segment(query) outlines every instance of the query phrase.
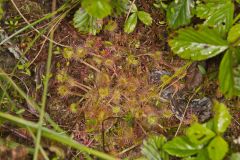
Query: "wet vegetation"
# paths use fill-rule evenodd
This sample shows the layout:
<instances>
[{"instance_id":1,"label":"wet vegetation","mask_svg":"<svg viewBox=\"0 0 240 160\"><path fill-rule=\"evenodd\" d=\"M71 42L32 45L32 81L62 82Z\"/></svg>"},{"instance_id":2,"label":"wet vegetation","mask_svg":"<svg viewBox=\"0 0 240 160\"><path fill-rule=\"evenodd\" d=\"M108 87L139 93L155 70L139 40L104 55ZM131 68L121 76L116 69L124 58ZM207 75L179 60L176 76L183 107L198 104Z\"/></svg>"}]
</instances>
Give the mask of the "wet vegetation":
<instances>
[{"instance_id":1,"label":"wet vegetation","mask_svg":"<svg viewBox=\"0 0 240 160\"><path fill-rule=\"evenodd\" d=\"M229 0L80 0L0 0L0 122L0 159L6 160L31 159L37 160L76 159L102 159L106 160L125 159L173 160L177 159L190 160L221 160L225 159L236 160L240 159L240 99L240 50L239 46L240 30L239 0Z\"/></svg>"}]
</instances>

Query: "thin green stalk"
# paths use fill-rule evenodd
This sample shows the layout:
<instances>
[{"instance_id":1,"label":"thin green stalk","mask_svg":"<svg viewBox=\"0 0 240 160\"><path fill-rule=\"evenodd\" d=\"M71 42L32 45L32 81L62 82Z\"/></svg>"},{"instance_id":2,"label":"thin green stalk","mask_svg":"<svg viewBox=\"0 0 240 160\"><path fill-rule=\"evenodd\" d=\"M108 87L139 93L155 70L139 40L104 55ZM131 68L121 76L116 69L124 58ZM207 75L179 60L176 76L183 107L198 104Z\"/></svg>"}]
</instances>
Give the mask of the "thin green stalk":
<instances>
[{"instance_id":1,"label":"thin green stalk","mask_svg":"<svg viewBox=\"0 0 240 160\"><path fill-rule=\"evenodd\" d=\"M37 160L38 156L38 155L40 144L42 132L42 127L44 119L45 109L46 104L47 100L47 98L48 86L51 75L51 64L52 58L53 52L52 54L53 48L53 42L51 41L50 40L49 45L48 56L46 68L46 74L43 84L44 82L44 87L43 91L42 102L41 107L39 120L38 124L39 124L37 135L35 146L34 159L35 160ZM50 34L50 39L53 40L55 28L54 27Z\"/></svg>"},{"instance_id":2,"label":"thin green stalk","mask_svg":"<svg viewBox=\"0 0 240 160\"><path fill-rule=\"evenodd\" d=\"M38 104L34 101L33 101L31 97L30 97L19 87L18 86L1 68L0 67L0 77L1 77L9 83L20 95L21 96L25 99L27 103L35 109L35 110L40 111L40 108ZM61 129L50 117L46 112L45 117L45 118L56 131L60 132L64 132L65 131Z\"/></svg>"},{"instance_id":3,"label":"thin green stalk","mask_svg":"<svg viewBox=\"0 0 240 160\"><path fill-rule=\"evenodd\" d=\"M26 30L30 28L31 28L37 24L42 22L43 21L51 18L58 13L64 10L68 7L68 2L67 2L63 5L57 10L53 12L49 13L43 17L32 23L28 25L27 25L21 29L17 31L11 35L8 38L4 39L1 43L0 41L0 46L7 42L8 41L12 38Z\"/></svg>"},{"instance_id":4,"label":"thin green stalk","mask_svg":"<svg viewBox=\"0 0 240 160\"><path fill-rule=\"evenodd\" d=\"M13 69L11 73L11 75L15 75L14 74L19 64L20 63L21 63L20 59L24 58L24 57L29 50L30 50L33 45L42 34L45 34L43 33L47 30L45 29L41 31L40 32L40 33L35 36L35 37L28 46L19 59L19 60ZM5 96L5 92L4 92L1 99L0 100L0 104ZM8 83L6 88L9 88L10 86L10 84Z\"/></svg>"},{"instance_id":5,"label":"thin green stalk","mask_svg":"<svg viewBox=\"0 0 240 160\"><path fill-rule=\"evenodd\" d=\"M15 104L11 99L5 88L4 88L2 83L0 80L0 86L3 91L6 95L6 97L9 99L7 100L11 103L12 109L13 107L16 111L17 109L17 108ZM43 149L41 145L40 147L40 150L45 160L49 160L49 159L46 153ZM28 126L27 128L28 132L29 132L33 139L34 141L36 138L32 131ZM22 118L23 118L21 115L19 116Z\"/></svg>"},{"instance_id":6,"label":"thin green stalk","mask_svg":"<svg viewBox=\"0 0 240 160\"><path fill-rule=\"evenodd\" d=\"M0 69L0 76L2 75L8 82L10 84L15 88L24 99L26 99L27 102L36 110L40 112L40 108L36 102L31 99L31 97L30 97L23 92L12 80L4 71ZM60 132L64 132L65 131L61 129L50 117L47 113L43 116L45 116L45 118L51 125L56 131ZM67 14L76 4L72 6L67 10L66 9L65 14L64 12L57 21L56 23L60 23L60 20L64 18ZM40 36L39 34L38 36ZM26 51L25 52L26 54ZM16 66L15 67L16 69Z\"/></svg>"},{"instance_id":7,"label":"thin green stalk","mask_svg":"<svg viewBox=\"0 0 240 160\"><path fill-rule=\"evenodd\" d=\"M53 53L53 41L52 41L54 37L54 32L56 28L57 24L61 23L60 22L67 14L71 9L69 9L63 14L55 26L54 24L50 30L50 37L49 37L51 41L49 41L49 45L48 56L47 60L46 71L45 78L43 82L44 86L43 90L42 101L40 113L39 122L38 122L39 124L36 141L35 146L34 160L37 160L40 143L41 141L42 127L44 120L45 110L47 99L48 87L49 81L51 77L51 65ZM56 6L56 0L51 4L53 4L52 9L55 10Z\"/></svg>"},{"instance_id":8,"label":"thin green stalk","mask_svg":"<svg viewBox=\"0 0 240 160\"><path fill-rule=\"evenodd\" d=\"M180 68L170 77L159 86L160 90L161 89L165 87L171 83L173 79L177 78L189 67L192 63L192 61L188 61L185 65Z\"/></svg>"},{"instance_id":9,"label":"thin green stalk","mask_svg":"<svg viewBox=\"0 0 240 160\"><path fill-rule=\"evenodd\" d=\"M3 91L3 93L5 93L8 100L11 104L12 108L15 108L13 109L17 110L17 108L15 104L12 100L8 93L7 94L6 88L4 88L2 83L0 80L0 86ZM49 160L49 159L45 151L43 150L42 146L40 146L40 150L45 160ZM33 139L34 141L36 138L31 129L27 127L28 132L29 132ZM19 116L22 118L23 118L21 115Z\"/></svg>"},{"instance_id":10,"label":"thin green stalk","mask_svg":"<svg viewBox=\"0 0 240 160\"><path fill-rule=\"evenodd\" d=\"M6 97L5 96L6 94L6 96L9 101L11 105L11 109L12 111L14 107L15 110L17 108L15 104L12 100L4 87L4 86L0 80L0 88L2 89L3 93L2 97ZM1 105L2 103L3 98L2 98L0 102Z\"/></svg>"},{"instance_id":11,"label":"thin green stalk","mask_svg":"<svg viewBox=\"0 0 240 160\"><path fill-rule=\"evenodd\" d=\"M234 19L232 24L235 24L240 18L240 14L238 14Z\"/></svg>"},{"instance_id":12,"label":"thin green stalk","mask_svg":"<svg viewBox=\"0 0 240 160\"><path fill-rule=\"evenodd\" d=\"M79 143L66 135L60 134L54 131L44 127L42 127L42 133L43 137L45 137L58 142L66 145L73 148L86 153L92 155L96 156L105 160L117 160L117 158L107 154L88 147ZM10 121L14 123L19 126L28 127L34 131L38 130L39 124L28 121L21 118L16 117L6 113L0 112L0 118L4 119L5 120Z\"/></svg>"},{"instance_id":13,"label":"thin green stalk","mask_svg":"<svg viewBox=\"0 0 240 160\"><path fill-rule=\"evenodd\" d=\"M25 58L24 57L34 44L47 30L47 28L46 28L42 30L34 37L34 38L23 53L22 54L20 58L20 59ZM19 60L15 66L11 73L11 75L14 75L15 71L16 71L19 64L20 63L22 62ZM61 15L59 19L63 19L61 18L67 13L63 13L65 14ZM1 103L4 96L4 93L0 101L0 103ZM9 86L11 85L7 84L8 87L6 88L11 87ZM51 24L53 23L54 24L53 20L52 22L49 23ZM56 23L58 23L59 20L58 19ZM66 11L69 12L69 11L70 10Z\"/></svg>"}]
</instances>

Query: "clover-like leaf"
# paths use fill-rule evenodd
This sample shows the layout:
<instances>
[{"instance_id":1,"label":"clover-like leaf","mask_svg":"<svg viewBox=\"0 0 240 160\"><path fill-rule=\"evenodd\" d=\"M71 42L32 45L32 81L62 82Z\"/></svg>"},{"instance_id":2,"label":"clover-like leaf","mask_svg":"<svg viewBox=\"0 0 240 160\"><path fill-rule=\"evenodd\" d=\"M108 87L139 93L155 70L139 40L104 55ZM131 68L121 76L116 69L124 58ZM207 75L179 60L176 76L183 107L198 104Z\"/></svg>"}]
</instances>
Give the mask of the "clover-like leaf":
<instances>
[{"instance_id":1,"label":"clover-like leaf","mask_svg":"<svg viewBox=\"0 0 240 160\"><path fill-rule=\"evenodd\" d=\"M150 14L146 12L142 11L138 11L138 13L137 11L138 17L140 20L142 22L146 25L151 25L152 23L152 19Z\"/></svg>"},{"instance_id":2,"label":"clover-like leaf","mask_svg":"<svg viewBox=\"0 0 240 160\"><path fill-rule=\"evenodd\" d=\"M169 41L169 44L173 52L181 57L186 59L199 60L204 60L215 56L221 53L227 49L228 47L228 43L219 36L215 31L208 28L203 27L198 30L194 30L193 28L189 28L181 29L177 32L179 34L173 38L173 39Z\"/></svg>"},{"instance_id":3,"label":"clover-like leaf","mask_svg":"<svg viewBox=\"0 0 240 160\"><path fill-rule=\"evenodd\" d=\"M231 116L229 112L227 107L222 103L220 103L216 101L215 103L214 101L214 111L215 113L213 121L214 121L214 131L217 133L224 133L228 127L231 122Z\"/></svg>"},{"instance_id":4,"label":"clover-like leaf","mask_svg":"<svg viewBox=\"0 0 240 160\"><path fill-rule=\"evenodd\" d=\"M230 30L228 34L227 41L228 39L228 42L232 43L236 43L234 42L239 41L240 37L240 24L237 24L233 26Z\"/></svg>"},{"instance_id":5,"label":"clover-like leaf","mask_svg":"<svg viewBox=\"0 0 240 160\"><path fill-rule=\"evenodd\" d=\"M211 138L215 136L215 133L206 127L205 127L202 125L198 123L196 123L192 124L186 131L186 134L188 138L189 138L192 143L197 144L204 144L208 142Z\"/></svg>"},{"instance_id":6,"label":"clover-like leaf","mask_svg":"<svg viewBox=\"0 0 240 160\"><path fill-rule=\"evenodd\" d=\"M234 50L228 50L221 61L219 71L219 80L221 92L227 96L227 97L238 96L240 95L240 65L238 65L235 67L233 67L233 52ZM238 52L237 51L237 50L234 51ZM235 54L240 54L238 53L237 53Z\"/></svg>"},{"instance_id":7,"label":"clover-like leaf","mask_svg":"<svg viewBox=\"0 0 240 160\"><path fill-rule=\"evenodd\" d=\"M81 8L78 10L77 10L74 16L73 20L73 24L74 26L79 32L87 34L85 33L88 33L94 35L96 35L102 28L102 20L95 18L91 16Z\"/></svg>"},{"instance_id":8,"label":"clover-like leaf","mask_svg":"<svg viewBox=\"0 0 240 160\"><path fill-rule=\"evenodd\" d=\"M208 153L211 160L222 160L225 156L228 151L228 143L220 136L218 136L214 138L207 147Z\"/></svg>"},{"instance_id":9,"label":"clover-like leaf","mask_svg":"<svg viewBox=\"0 0 240 160\"><path fill-rule=\"evenodd\" d=\"M190 156L196 154L201 148L202 150L203 145L197 145L190 142L188 138L184 136L180 137L176 137L172 140L166 143L163 148L168 154L173 155L179 157L185 157Z\"/></svg>"},{"instance_id":10,"label":"clover-like leaf","mask_svg":"<svg viewBox=\"0 0 240 160\"><path fill-rule=\"evenodd\" d=\"M164 159L162 160L167 160L169 159L169 155L162 149L163 145L167 142L167 140L164 136L160 135L162 136L153 136L149 138L148 139L143 141L143 146L141 147L141 151L143 155L144 155L150 160L159 160Z\"/></svg>"},{"instance_id":11,"label":"clover-like leaf","mask_svg":"<svg viewBox=\"0 0 240 160\"><path fill-rule=\"evenodd\" d=\"M111 11L111 6L109 2L109 0L83 0L82 2L82 6L86 11L88 14L96 18L100 18L101 19L109 15L110 15Z\"/></svg>"},{"instance_id":12,"label":"clover-like leaf","mask_svg":"<svg viewBox=\"0 0 240 160\"><path fill-rule=\"evenodd\" d=\"M172 28L178 28L178 27L186 25L190 23L193 15L192 11L193 5L193 1L191 0L180 0L176 1L172 1L168 7L167 10L167 19L168 25Z\"/></svg>"},{"instance_id":13,"label":"clover-like leaf","mask_svg":"<svg viewBox=\"0 0 240 160\"><path fill-rule=\"evenodd\" d=\"M204 24L205 25L209 27L212 27L220 33L220 35L224 36L229 30L231 27L233 22L234 8L234 4L230 1L232 0L209 0L197 5L197 10L196 8L197 14L196 14L199 18L204 19L205 19Z\"/></svg>"},{"instance_id":14,"label":"clover-like leaf","mask_svg":"<svg viewBox=\"0 0 240 160\"><path fill-rule=\"evenodd\" d=\"M137 24L137 20L138 16L137 18L137 13L132 13L129 17L125 23L124 28L124 32L129 33L133 32Z\"/></svg>"}]
</instances>

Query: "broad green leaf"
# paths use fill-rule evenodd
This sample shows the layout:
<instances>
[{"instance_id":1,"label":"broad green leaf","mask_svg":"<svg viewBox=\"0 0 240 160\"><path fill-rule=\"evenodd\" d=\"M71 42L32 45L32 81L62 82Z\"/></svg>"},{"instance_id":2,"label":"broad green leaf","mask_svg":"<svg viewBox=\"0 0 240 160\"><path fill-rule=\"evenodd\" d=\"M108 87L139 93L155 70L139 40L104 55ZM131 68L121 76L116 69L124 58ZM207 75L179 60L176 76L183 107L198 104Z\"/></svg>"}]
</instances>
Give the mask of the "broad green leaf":
<instances>
[{"instance_id":1,"label":"broad green leaf","mask_svg":"<svg viewBox=\"0 0 240 160\"><path fill-rule=\"evenodd\" d=\"M234 8L234 4L229 0L210 0L198 5L197 6L196 12L197 10L197 16L202 19L205 19L204 24L205 25L209 27L212 27L217 30L219 34L223 36L228 32L232 25L233 21Z\"/></svg>"},{"instance_id":2,"label":"broad green leaf","mask_svg":"<svg viewBox=\"0 0 240 160\"><path fill-rule=\"evenodd\" d=\"M144 155L150 160L169 160L169 155L162 149L163 145L167 142L167 140L164 136L160 135L162 136L153 136L149 138L148 139L143 141L143 146L141 147L141 151L143 155Z\"/></svg>"},{"instance_id":3,"label":"broad green leaf","mask_svg":"<svg viewBox=\"0 0 240 160\"><path fill-rule=\"evenodd\" d=\"M219 80L221 92L226 95L230 97L232 97L234 93L234 81L233 76L232 53L229 49L225 54L222 60L221 61L219 71Z\"/></svg>"},{"instance_id":4,"label":"broad green leaf","mask_svg":"<svg viewBox=\"0 0 240 160\"><path fill-rule=\"evenodd\" d=\"M136 5L134 4L132 4L131 9L132 10L129 12L134 13L138 12L138 9ZM130 9L130 8L129 7L129 9Z\"/></svg>"},{"instance_id":5,"label":"broad green leaf","mask_svg":"<svg viewBox=\"0 0 240 160\"><path fill-rule=\"evenodd\" d=\"M197 155L196 159L194 160L208 160L209 158L209 156L207 148L205 148L200 151L199 152Z\"/></svg>"},{"instance_id":6,"label":"broad green leaf","mask_svg":"<svg viewBox=\"0 0 240 160\"><path fill-rule=\"evenodd\" d=\"M218 136L214 138L210 143L207 148L209 156L211 160L222 160L225 156L228 151L228 143L220 136Z\"/></svg>"},{"instance_id":7,"label":"broad green leaf","mask_svg":"<svg viewBox=\"0 0 240 160\"><path fill-rule=\"evenodd\" d=\"M235 49L234 56L233 54L235 61L236 64L240 64L240 47L236 47Z\"/></svg>"},{"instance_id":8,"label":"broad green leaf","mask_svg":"<svg viewBox=\"0 0 240 160\"><path fill-rule=\"evenodd\" d=\"M237 24L233 26L230 30L228 34L228 35L227 39L229 43L236 43L234 42L239 41L240 35L240 24Z\"/></svg>"},{"instance_id":9,"label":"broad green leaf","mask_svg":"<svg viewBox=\"0 0 240 160\"><path fill-rule=\"evenodd\" d=\"M95 35L101 30L102 26L102 20L97 19L91 16L86 12L82 9L79 9L75 14L73 20L74 27L80 32L83 33L89 33L93 35Z\"/></svg>"},{"instance_id":10,"label":"broad green leaf","mask_svg":"<svg viewBox=\"0 0 240 160\"><path fill-rule=\"evenodd\" d=\"M217 133L224 133L228 127L231 122L231 116L229 112L227 107L222 103L220 103L216 101L214 103L214 113L215 113L214 117L213 121L214 119L214 131Z\"/></svg>"},{"instance_id":11,"label":"broad green leaf","mask_svg":"<svg viewBox=\"0 0 240 160\"><path fill-rule=\"evenodd\" d=\"M195 144L204 144L208 142L211 138L215 136L215 133L206 127L203 126L203 125L196 123L193 124L186 130L186 134L190 141Z\"/></svg>"},{"instance_id":12,"label":"broad green leaf","mask_svg":"<svg viewBox=\"0 0 240 160\"><path fill-rule=\"evenodd\" d=\"M233 68L234 80L234 88L235 90L234 95L239 96L240 96L240 65L237 66Z\"/></svg>"},{"instance_id":13,"label":"broad green leaf","mask_svg":"<svg viewBox=\"0 0 240 160\"><path fill-rule=\"evenodd\" d=\"M138 13L137 11L138 17L140 20L142 22L146 25L151 25L152 23L152 19L150 14L146 12L142 11L138 11Z\"/></svg>"},{"instance_id":14,"label":"broad green leaf","mask_svg":"<svg viewBox=\"0 0 240 160\"><path fill-rule=\"evenodd\" d=\"M125 23L124 28L124 32L129 33L133 32L137 24L137 13L132 13L129 17Z\"/></svg>"},{"instance_id":15,"label":"broad green leaf","mask_svg":"<svg viewBox=\"0 0 240 160\"><path fill-rule=\"evenodd\" d=\"M233 67L233 50L228 50L225 54L220 64L219 73L219 80L221 92L227 96L227 97L238 96L240 95L240 65L236 66L238 67Z\"/></svg>"},{"instance_id":16,"label":"broad green leaf","mask_svg":"<svg viewBox=\"0 0 240 160\"><path fill-rule=\"evenodd\" d=\"M192 28L184 28L186 29L181 29L178 31L178 35L173 38L173 39L169 41L169 44L174 53L185 59L200 60L204 60L215 56L221 53L226 50L228 46L227 42L220 37L217 33L210 29L206 28L200 28L199 30L195 30Z\"/></svg>"},{"instance_id":17,"label":"broad green leaf","mask_svg":"<svg viewBox=\"0 0 240 160\"><path fill-rule=\"evenodd\" d=\"M82 6L86 11L88 14L96 18L100 18L101 19L109 15L110 15L111 11L111 6L109 2L109 0L83 0L82 2Z\"/></svg>"},{"instance_id":18,"label":"broad green leaf","mask_svg":"<svg viewBox=\"0 0 240 160\"><path fill-rule=\"evenodd\" d=\"M201 148L202 150L203 145L197 145L190 142L188 138L184 136L180 137L176 137L172 140L166 143L163 148L165 151L171 155L173 155L179 157L185 157L190 156L196 154Z\"/></svg>"},{"instance_id":19,"label":"broad green leaf","mask_svg":"<svg viewBox=\"0 0 240 160\"><path fill-rule=\"evenodd\" d=\"M196 157L185 157L187 158L183 158L182 160L196 160Z\"/></svg>"},{"instance_id":20,"label":"broad green leaf","mask_svg":"<svg viewBox=\"0 0 240 160\"><path fill-rule=\"evenodd\" d=\"M178 27L186 25L190 23L193 15L192 11L193 5L193 1L191 0L181 0L175 1L175 0L171 2L167 9L167 19L168 25L172 28L178 28Z\"/></svg>"},{"instance_id":21,"label":"broad green leaf","mask_svg":"<svg viewBox=\"0 0 240 160\"><path fill-rule=\"evenodd\" d=\"M240 152L236 153L233 153L231 156L230 160L240 160Z\"/></svg>"}]
</instances>

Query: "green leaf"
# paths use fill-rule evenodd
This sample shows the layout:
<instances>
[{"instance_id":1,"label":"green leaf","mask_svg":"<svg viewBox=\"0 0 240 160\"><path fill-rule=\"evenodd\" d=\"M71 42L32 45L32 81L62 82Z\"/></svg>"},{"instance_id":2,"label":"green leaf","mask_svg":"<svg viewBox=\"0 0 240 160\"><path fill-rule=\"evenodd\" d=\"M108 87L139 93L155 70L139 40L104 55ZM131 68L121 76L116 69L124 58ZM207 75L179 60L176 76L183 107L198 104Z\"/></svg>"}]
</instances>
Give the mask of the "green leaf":
<instances>
[{"instance_id":1,"label":"green leaf","mask_svg":"<svg viewBox=\"0 0 240 160\"><path fill-rule=\"evenodd\" d=\"M143 146L141 147L141 151L143 155L144 155L150 160L161 160L161 159L165 160L169 160L169 155L162 149L163 145L167 142L167 139L162 135L160 136L153 136L149 138L148 139L143 141Z\"/></svg>"},{"instance_id":2,"label":"green leaf","mask_svg":"<svg viewBox=\"0 0 240 160\"><path fill-rule=\"evenodd\" d=\"M3 3L6 1L4 0L0 0L0 20L2 19L4 12L3 4L4 5Z\"/></svg>"},{"instance_id":3,"label":"green leaf","mask_svg":"<svg viewBox=\"0 0 240 160\"><path fill-rule=\"evenodd\" d=\"M197 155L196 160L208 160L209 158L208 152L207 148L205 148L200 151L199 152Z\"/></svg>"},{"instance_id":4,"label":"green leaf","mask_svg":"<svg viewBox=\"0 0 240 160\"><path fill-rule=\"evenodd\" d=\"M240 64L240 47L236 47L235 50L234 55L233 55L235 60L237 64Z\"/></svg>"},{"instance_id":5,"label":"green leaf","mask_svg":"<svg viewBox=\"0 0 240 160\"><path fill-rule=\"evenodd\" d=\"M133 32L137 24L137 13L132 13L129 17L125 23L124 28L124 32L129 33Z\"/></svg>"},{"instance_id":6,"label":"green leaf","mask_svg":"<svg viewBox=\"0 0 240 160\"><path fill-rule=\"evenodd\" d=\"M183 158L182 160L196 160L196 157L185 157L187 158Z\"/></svg>"},{"instance_id":7,"label":"green leaf","mask_svg":"<svg viewBox=\"0 0 240 160\"><path fill-rule=\"evenodd\" d=\"M126 12L127 12L127 11L129 0L111 0L110 3L111 1L111 5L113 9L113 15L114 13L117 17L118 16Z\"/></svg>"},{"instance_id":8,"label":"green leaf","mask_svg":"<svg viewBox=\"0 0 240 160\"><path fill-rule=\"evenodd\" d=\"M205 19L204 24L205 25L209 27L212 27L217 30L219 34L223 36L228 32L232 25L233 21L234 8L234 4L229 0L209 0L204 3L200 4L197 5L197 10L196 8L197 14L196 12L197 17L202 18L200 19Z\"/></svg>"},{"instance_id":9,"label":"green leaf","mask_svg":"<svg viewBox=\"0 0 240 160\"><path fill-rule=\"evenodd\" d=\"M238 96L240 95L240 65L237 65L239 66L233 68L233 50L228 50L225 54L220 64L219 73L219 80L221 92L227 96L227 97L231 97L235 95Z\"/></svg>"},{"instance_id":10,"label":"green leaf","mask_svg":"<svg viewBox=\"0 0 240 160\"><path fill-rule=\"evenodd\" d=\"M219 80L221 92L226 95L230 97L232 97L234 93L234 84L233 75L232 54L230 50L228 50L225 54L222 60L221 61L219 71Z\"/></svg>"},{"instance_id":11,"label":"green leaf","mask_svg":"<svg viewBox=\"0 0 240 160\"><path fill-rule=\"evenodd\" d=\"M216 101L214 103L214 113L215 113L214 117L213 121L214 119L214 131L217 133L224 133L228 127L231 122L231 116L229 112L227 107L222 103L220 103Z\"/></svg>"},{"instance_id":12,"label":"green leaf","mask_svg":"<svg viewBox=\"0 0 240 160\"><path fill-rule=\"evenodd\" d=\"M137 11L138 17L140 20L142 22L146 25L151 25L152 23L152 19L150 14L146 12L142 11L138 11L138 13Z\"/></svg>"},{"instance_id":13,"label":"green leaf","mask_svg":"<svg viewBox=\"0 0 240 160\"><path fill-rule=\"evenodd\" d=\"M132 4L130 13L134 13L138 12L138 8L137 8L136 4ZM129 7L129 9L130 9L130 8Z\"/></svg>"},{"instance_id":14,"label":"green leaf","mask_svg":"<svg viewBox=\"0 0 240 160\"><path fill-rule=\"evenodd\" d=\"M176 137L172 140L166 143L163 148L165 151L171 155L173 155L179 157L185 157L193 155L197 153L203 146L204 145L197 145L190 142L188 138L184 136L180 137Z\"/></svg>"},{"instance_id":15,"label":"green leaf","mask_svg":"<svg viewBox=\"0 0 240 160\"><path fill-rule=\"evenodd\" d=\"M220 136L218 136L214 138L210 143L207 148L209 156L211 160L222 160L225 156L228 151L228 143Z\"/></svg>"},{"instance_id":16,"label":"green leaf","mask_svg":"<svg viewBox=\"0 0 240 160\"><path fill-rule=\"evenodd\" d=\"M74 26L79 32L84 33L89 33L93 35L96 35L102 28L102 20L97 19L91 16L86 12L82 9L78 9L80 10L77 10L74 16L73 21Z\"/></svg>"},{"instance_id":17,"label":"green leaf","mask_svg":"<svg viewBox=\"0 0 240 160\"><path fill-rule=\"evenodd\" d=\"M205 127L206 127L211 130L214 130L214 121L215 120L211 119L209 121L203 124L201 124Z\"/></svg>"},{"instance_id":18,"label":"green leaf","mask_svg":"<svg viewBox=\"0 0 240 160\"><path fill-rule=\"evenodd\" d=\"M234 88L235 90L234 95L239 96L240 96L240 65L237 66L233 68L234 80Z\"/></svg>"},{"instance_id":19,"label":"green leaf","mask_svg":"<svg viewBox=\"0 0 240 160\"><path fill-rule=\"evenodd\" d=\"M190 126L192 127L190 127L186 130L186 134L190 141L195 144L204 144L208 142L211 138L215 136L215 133L213 132L209 129L200 124L196 123L195 123Z\"/></svg>"},{"instance_id":20,"label":"green leaf","mask_svg":"<svg viewBox=\"0 0 240 160\"><path fill-rule=\"evenodd\" d=\"M82 6L86 11L88 14L96 18L100 18L101 19L109 15L110 15L111 11L111 6L109 2L109 0L83 0L82 2Z\"/></svg>"},{"instance_id":21,"label":"green leaf","mask_svg":"<svg viewBox=\"0 0 240 160\"><path fill-rule=\"evenodd\" d=\"M200 65L199 63L198 68L199 70L202 75L208 74L207 73L207 72L203 65Z\"/></svg>"},{"instance_id":22,"label":"green leaf","mask_svg":"<svg viewBox=\"0 0 240 160\"><path fill-rule=\"evenodd\" d=\"M228 34L228 35L227 39L229 43L233 43L237 41L239 41L240 35L240 24L237 24L233 26L230 30Z\"/></svg>"},{"instance_id":23,"label":"green leaf","mask_svg":"<svg viewBox=\"0 0 240 160\"><path fill-rule=\"evenodd\" d=\"M240 160L240 152L236 153L233 153L231 156L230 160Z\"/></svg>"},{"instance_id":24,"label":"green leaf","mask_svg":"<svg viewBox=\"0 0 240 160\"><path fill-rule=\"evenodd\" d=\"M209 160L208 152L207 148L204 148L200 150L197 154L197 156L191 157L183 158L183 160Z\"/></svg>"},{"instance_id":25,"label":"green leaf","mask_svg":"<svg viewBox=\"0 0 240 160\"><path fill-rule=\"evenodd\" d=\"M172 1L168 7L167 10L167 19L168 25L172 28L178 28L178 27L186 25L190 23L191 21L192 15L193 17L192 11L193 5L193 1L191 0L180 0L176 1Z\"/></svg>"},{"instance_id":26,"label":"green leaf","mask_svg":"<svg viewBox=\"0 0 240 160\"><path fill-rule=\"evenodd\" d=\"M217 33L210 29L206 28L200 28L199 30L195 30L192 28L186 28L184 29L180 29L178 32L178 36L175 36L171 41L170 39L169 44L174 53L185 59L200 60L204 60L215 56L221 53L226 50L228 46L227 42L220 37Z\"/></svg>"}]
</instances>

